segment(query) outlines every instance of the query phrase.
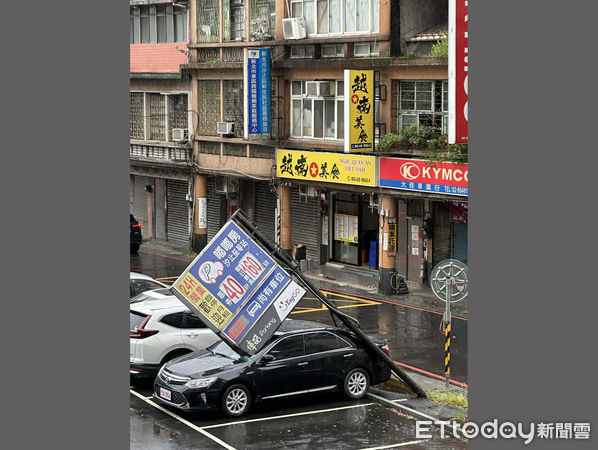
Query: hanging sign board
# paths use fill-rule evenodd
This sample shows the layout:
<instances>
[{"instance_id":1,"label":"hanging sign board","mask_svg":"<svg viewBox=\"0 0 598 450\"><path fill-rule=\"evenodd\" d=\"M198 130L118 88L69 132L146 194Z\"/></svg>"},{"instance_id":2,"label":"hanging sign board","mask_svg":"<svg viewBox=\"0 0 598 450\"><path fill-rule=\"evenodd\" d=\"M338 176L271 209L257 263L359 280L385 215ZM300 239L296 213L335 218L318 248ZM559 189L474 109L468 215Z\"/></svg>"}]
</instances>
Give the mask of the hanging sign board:
<instances>
[{"instance_id":1,"label":"hanging sign board","mask_svg":"<svg viewBox=\"0 0 598 450\"><path fill-rule=\"evenodd\" d=\"M332 153L277 149L276 153L277 163L277 176L281 178L287 178L311 181L347 184L376 187L376 157L367 155L347 155L340 153Z\"/></svg>"},{"instance_id":2,"label":"hanging sign board","mask_svg":"<svg viewBox=\"0 0 598 450\"><path fill-rule=\"evenodd\" d=\"M448 123L448 143L453 144L462 144L468 142L468 0L449 0L448 67L449 108Z\"/></svg>"},{"instance_id":3,"label":"hanging sign board","mask_svg":"<svg viewBox=\"0 0 598 450\"><path fill-rule=\"evenodd\" d=\"M345 119L344 129L345 153L354 152L372 152L374 148L374 71L370 70L344 70L344 115Z\"/></svg>"},{"instance_id":4,"label":"hanging sign board","mask_svg":"<svg viewBox=\"0 0 598 450\"><path fill-rule=\"evenodd\" d=\"M395 255L397 250L397 221L396 217L388 217L388 246L387 251L390 256Z\"/></svg>"},{"instance_id":5,"label":"hanging sign board","mask_svg":"<svg viewBox=\"0 0 598 450\"><path fill-rule=\"evenodd\" d=\"M170 290L208 326L225 341L245 354L254 354L261 349L305 293L304 289L294 282L282 268L234 222L229 221L218 233L175 282Z\"/></svg>"},{"instance_id":6,"label":"hanging sign board","mask_svg":"<svg viewBox=\"0 0 598 450\"><path fill-rule=\"evenodd\" d=\"M244 134L245 139L261 137L261 135L270 133L270 106L271 102L270 81L270 49L266 48L258 49L254 49L248 48L245 52L244 76L245 98L244 102L245 110L245 121Z\"/></svg>"}]
</instances>

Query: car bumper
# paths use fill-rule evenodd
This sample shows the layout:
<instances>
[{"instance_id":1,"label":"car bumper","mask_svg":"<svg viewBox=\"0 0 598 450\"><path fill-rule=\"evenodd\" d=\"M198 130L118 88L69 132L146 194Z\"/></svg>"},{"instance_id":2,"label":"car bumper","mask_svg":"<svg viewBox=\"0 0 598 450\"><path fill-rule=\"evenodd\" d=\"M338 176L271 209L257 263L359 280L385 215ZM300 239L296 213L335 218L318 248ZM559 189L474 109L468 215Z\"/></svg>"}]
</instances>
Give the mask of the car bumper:
<instances>
[{"instance_id":1,"label":"car bumper","mask_svg":"<svg viewBox=\"0 0 598 450\"><path fill-rule=\"evenodd\" d=\"M156 376L161 366L160 364L142 364L130 363L130 375L136 378L151 378Z\"/></svg>"},{"instance_id":2,"label":"car bumper","mask_svg":"<svg viewBox=\"0 0 598 450\"><path fill-rule=\"evenodd\" d=\"M190 389L180 385L170 385L163 382L157 376L154 386L153 398L166 405L185 411L195 412L216 410L220 409L220 389L205 388L201 389ZM162 393L163 388L170 393L170 399L166 398Z\"/></svg>"}]
</instances>

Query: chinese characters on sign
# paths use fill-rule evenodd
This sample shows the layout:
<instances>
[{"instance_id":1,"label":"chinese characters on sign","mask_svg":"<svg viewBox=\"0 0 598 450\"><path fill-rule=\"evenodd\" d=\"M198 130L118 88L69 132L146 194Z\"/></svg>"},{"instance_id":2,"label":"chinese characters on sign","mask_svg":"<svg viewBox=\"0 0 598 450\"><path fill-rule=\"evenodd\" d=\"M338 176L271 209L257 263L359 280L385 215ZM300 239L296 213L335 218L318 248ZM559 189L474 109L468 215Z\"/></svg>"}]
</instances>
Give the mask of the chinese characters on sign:
<instances>
[{"instance_id":1,"label":"chinese characters on sign","mask_svg":"<svg viewBox=\"0 0 598 450\"><path fill-rule=\"evenodd\" d=\"M270 133L270 103L271 99L270 88L270 49L247 49L247 55L245 67L245 91L247 96L246 101L246 118L245 138L256 138L261 134L266 134Z\"/></svg>"},{"instance_id":2,"label":"chinese characters on sign","mask_svg":"<svg viewBox=\"0 0 598 450\"><path fill-rule=\"evenodd\" d=\"M254 354L261 348L304 294L305 290L298 285L243 231L234 223L229 221L183 273L171 288L172 292L191 309L214 331L229 343L243 350L244 353ZM281 310L280 304L286 305L285 309Z\"/></svg>"},{"instance_id":3,"label":"chinese characters on sign","mask_svg":"<svg viewBox=\"0 0 598 450\"><path fill-rule=\"evenodd\" d=\"M366 70L344 70L345 122L345 145L344 152L348 153L352 151L373 151L374 143L374 72Z\"/></svg>"},{"instance_id":4,"label":"chinese characters on sign","mask_svg":"<svg viewBox=\"0 0 598 450\"><path fill-rule=\"evenodd\" d=\"M277 177L290 178L312 181L319 181L367 186L376 186L376 160L375 156L347 155L341 154L277 149Z\"/></svg>"},{"instance_id":5,"label":"chinese characters on sign","mask_svg":"<svg viewBox=\"0 0 598 450\"><path fill-rule=\"evenodd\" d=\"M387 250L389 255L395 255L397 250L397 221L396 217L388 217L388 245Z\"/></svg>"},{"instance_id":6,"label":"chinese characters on sign","mask_svg":"<svg viewBox=\"0 0 598 450\"><path fill-rule=\"evenodd\" d=\"M380 157L380 175L379 186L414 191L427 192L450 195L468 196L468 165L439 162L429 165L425 160L393 158L388 158Z\"/></svg>"}]
</instances>

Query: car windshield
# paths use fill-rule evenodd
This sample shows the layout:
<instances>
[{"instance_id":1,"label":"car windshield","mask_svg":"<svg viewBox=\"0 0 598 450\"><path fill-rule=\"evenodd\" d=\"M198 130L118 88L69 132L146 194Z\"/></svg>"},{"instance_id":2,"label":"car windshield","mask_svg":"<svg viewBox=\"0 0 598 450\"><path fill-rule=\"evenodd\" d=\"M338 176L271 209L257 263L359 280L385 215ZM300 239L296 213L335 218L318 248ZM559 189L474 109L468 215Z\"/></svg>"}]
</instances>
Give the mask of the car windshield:
<instances>
[{"instance_id":1,"label":"car windshield","mask_svg":"<svg viewBox=\"0 0 598 450\"><path fill-rule=\"evenodd\" d=\"M216 355L223 356L236 361L247 361L253 357L238 354L238 353L231 348L228 344L223 341L221 341L208 348L209 351Z\"/></svg>"}]
</instances>

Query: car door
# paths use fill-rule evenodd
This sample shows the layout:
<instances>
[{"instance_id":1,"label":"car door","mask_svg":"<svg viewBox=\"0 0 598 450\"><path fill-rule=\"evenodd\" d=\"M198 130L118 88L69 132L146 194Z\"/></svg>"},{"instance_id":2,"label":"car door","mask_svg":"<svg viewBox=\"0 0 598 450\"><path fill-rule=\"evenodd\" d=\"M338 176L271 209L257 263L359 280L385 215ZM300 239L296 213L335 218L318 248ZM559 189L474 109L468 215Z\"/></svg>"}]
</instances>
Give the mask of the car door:
<instances>
[{"instance_id":1,"label":"car door","mask_svg":"<svg viewBox=\"0 0 598 450\"><path fill-rule=\"evenodd\" d=\"M199 319L196 315L189 311L183 312L183 317L181 331L181 337L184 343L185 347L194 351L204 349L209 346L218 341L219 337Z\"/></svg>"},{"instance_id":2,"label":"car door","mask_svg":"<svg viewBox=\"0 0 598 450\"><path fill-rule=\"evenodd\" d=\"M344 375L347 367L355 357L355 349L347 342L334 333L327 331L309 333L305 335L306 356L309 361L308 367L306 372L307 378L307 386L310 391L325 390L341 385L344 381Z\"/></svg>"},{"instance_id":3,"label":"car door","mask_svg":"<svg viewBox=\"0 0 598 450\"><path fill-rule=\"evenodd\" d=\"M263 357L255 363L255 387L256 393L264 399L291 395L306 392L306 377L305 373L308 363L305 358L305 350L303 334L280 338L266 354L275 359L267 361Z\"/></svg>"}]
</instances>

